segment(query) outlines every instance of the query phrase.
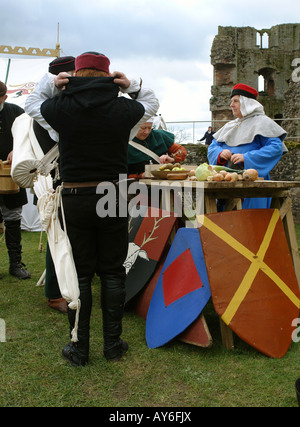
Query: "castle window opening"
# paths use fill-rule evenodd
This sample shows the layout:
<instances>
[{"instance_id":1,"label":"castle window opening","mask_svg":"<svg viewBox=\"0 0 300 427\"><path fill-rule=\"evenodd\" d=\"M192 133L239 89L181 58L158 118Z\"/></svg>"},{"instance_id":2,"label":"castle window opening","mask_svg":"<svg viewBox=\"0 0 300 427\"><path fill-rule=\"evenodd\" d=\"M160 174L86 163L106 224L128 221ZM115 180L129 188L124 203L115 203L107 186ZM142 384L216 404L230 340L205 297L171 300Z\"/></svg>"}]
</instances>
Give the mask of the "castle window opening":
<instances>
[{"instance_id":1,"label":"castle window opening","mask_svg":"<svg viewBox=\"0 0 300 427\"><path fill-rule=\"evenodd\" d=\"M276 87L274 77L275 72L276 74L276 70L272 68L268 67L264 68L263 68L258 71L259 76L258 79L258 87L259 92L265 92L265 94L272 97L275 96L276 92Z\"/></svg>"},{"instance_id":2,"label":"castle window opening","mask_svg":"<svg viewBox=\"0 0 300 427\"><path fill-rule=\"evenodd\" d=\"M264 49L268 49L269 47L269 36L266 32L264 33L263 33L261 41L261 48Z\"/></svg>"},{"instance_id":3,"label":"castle window opening","mask_svg":"<svg viewBox=\"0 0 300 427\"><path fill-rule=\"evenodd\" d=\"M257 31L256 36L256 45L260 47L262 49L268 49L269 47L269 35L267 32L263 32Z\"/></svg>"},{"instance_id":4,"label":"castle window opening","mask_svg":"<svg viewBox=\"0 0 300 427\"><path fill-rule=\"evenodd\" d=\"M258 78L258 92L264 92L265 88L265 80L263 76L261 75L259 75Z\"/></svg>"},{"instance_id":5,"label":"castle window opening","mask_svg":"<svg viewBox=\"0 0 300 427\"><path fill-rule=\"evenodd\" d=\"M260 47L261 45L261 36L260 32L257 32L256 35L256 45Z\"/></svg>"}]
</instances>

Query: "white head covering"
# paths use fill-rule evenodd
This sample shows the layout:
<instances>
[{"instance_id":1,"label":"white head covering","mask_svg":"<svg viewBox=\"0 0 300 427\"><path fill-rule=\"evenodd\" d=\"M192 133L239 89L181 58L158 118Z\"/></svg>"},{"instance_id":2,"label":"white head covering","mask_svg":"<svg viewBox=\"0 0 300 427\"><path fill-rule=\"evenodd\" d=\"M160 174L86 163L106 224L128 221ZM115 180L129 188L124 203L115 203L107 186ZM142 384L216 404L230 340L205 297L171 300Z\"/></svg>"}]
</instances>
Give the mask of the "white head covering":
<instances>
[{"instance_id":1,"label":"white head covering","mask_svg":"<svg viewBox=\"0 0 300 427\"><path fill-rule=\"evenodd\" d=\"M242 116L244 117L248 116L252 114L258 115L262 114L264 115L265 114L264 110L263 105L259 103L256 99L254 99L240 95L240 108Z\"/></svg>"},{"instance_id":2,"label":"white head covering","mask_svg":"<svg viewBox=\"0 0 300 427\"><path fill-rule=\"evenodd\" d=\"M229 146L236 146L251 143L254 139L256 135L261 135L265 137L278 137L283 141L286 136L286 131L270 118L266 116L262 105L257 100L240 95L240 109L243 117L240 119L238 118L225 124L221 129L214 134L214 138L219 142L224 142Z\"/></svg>"}]
</instances>

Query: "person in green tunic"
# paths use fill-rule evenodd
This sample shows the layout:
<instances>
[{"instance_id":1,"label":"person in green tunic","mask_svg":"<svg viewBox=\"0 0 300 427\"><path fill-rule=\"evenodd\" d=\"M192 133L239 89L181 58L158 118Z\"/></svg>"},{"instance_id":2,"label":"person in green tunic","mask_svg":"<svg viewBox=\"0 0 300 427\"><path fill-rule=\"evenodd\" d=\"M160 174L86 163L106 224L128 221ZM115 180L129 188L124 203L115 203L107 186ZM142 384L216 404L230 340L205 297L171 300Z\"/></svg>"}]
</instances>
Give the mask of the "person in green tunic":
<instances>
[{"instance_id":1,"label":"person in green tunic","mask_svg":"<svg viewBox=\"0 0 300 427\"><path fill-rule=\"evenodd\" d=\"M141 125L137 134L133 141L150 150L159 156L160 164L185 161L186 156L186 149L180 145L174 142L176 136L172 133L161 129L152 129L154 119L153 118ZM150 162L156 163L154 159L138 149L130 145L128 147L128 172L129 178L134 178L136 179L143 178L145 170L145 165L152 163Z\"/></svg>"}]
</instances>

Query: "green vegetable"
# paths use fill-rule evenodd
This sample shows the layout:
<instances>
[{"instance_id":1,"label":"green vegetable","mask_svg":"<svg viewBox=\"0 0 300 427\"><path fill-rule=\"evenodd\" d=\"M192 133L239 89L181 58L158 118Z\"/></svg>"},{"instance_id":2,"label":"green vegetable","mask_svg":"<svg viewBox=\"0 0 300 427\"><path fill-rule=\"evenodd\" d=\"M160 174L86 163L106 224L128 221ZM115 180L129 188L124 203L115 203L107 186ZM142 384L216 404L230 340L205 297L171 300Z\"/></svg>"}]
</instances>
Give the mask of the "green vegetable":
<instances>
[{"instance_id":1,"label":"green vegetable","mask_svg":"<svg viewBox=\"0 0 300 427\"><path fill-rule=\"evenodd\" d=\"M206 163L202 163L204 164L201 164L196 168L195 173L196 179L199 181L206 181L208 176L212 175L212 173L208 168L208 164Z\"/></svg>"},{"instance_id":2,"label":"green vegetable","mask_svg":"<svg viewBox=\"0 0 300 427\"><path fill-rule=\"evenodd\" d=\"M237 170L229 168L224 166L214 165L208 165L207 163L203 163L198 166L195 171L195 175L197 180L200 181L206 181L208 176L210 176L214 174L214 172L218 172L222 170L224 170L231 173L235 172L239 174L243 174L244 170Z\"/></svg>"},{"instance_id":3,"label":"green vegetable","mask_svg":"<svg viewBox=\"0 0 300 427\"><path fill-rule=\"evenodd\" d=\"M239 174L244 174L242 173L246 170L238 170L230 168L224 166L214 165L209 165L217 172L223 170L227 171L227 172L231 173L235 172Z\"/></svg>"}]
</instances>

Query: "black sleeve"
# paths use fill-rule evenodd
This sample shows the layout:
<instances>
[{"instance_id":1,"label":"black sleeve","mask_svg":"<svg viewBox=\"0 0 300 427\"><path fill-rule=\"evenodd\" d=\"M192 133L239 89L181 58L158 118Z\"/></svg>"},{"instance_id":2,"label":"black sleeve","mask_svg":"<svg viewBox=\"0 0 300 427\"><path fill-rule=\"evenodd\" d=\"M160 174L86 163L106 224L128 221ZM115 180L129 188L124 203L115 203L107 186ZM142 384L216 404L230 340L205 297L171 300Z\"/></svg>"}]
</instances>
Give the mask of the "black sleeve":
<instances>
[{"instance_id":1,"label":"black sleeve","mask_svg":"<svg viewBox=\"0 0 300 427\"><path fill-rule=\"evenodd\" d=\"M58 117L56 113L56 98L50 98L52 99L48 99L41 104L41 113L44 118L51 127L56 131L58 131L59 121L57 118Z\"/></svg>"}]
</instances>

